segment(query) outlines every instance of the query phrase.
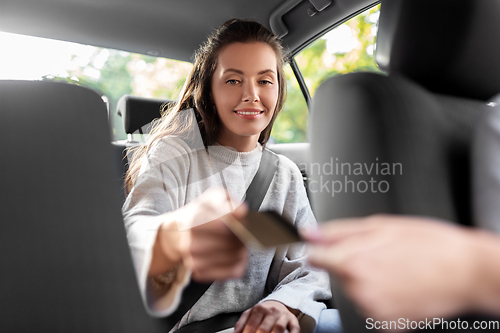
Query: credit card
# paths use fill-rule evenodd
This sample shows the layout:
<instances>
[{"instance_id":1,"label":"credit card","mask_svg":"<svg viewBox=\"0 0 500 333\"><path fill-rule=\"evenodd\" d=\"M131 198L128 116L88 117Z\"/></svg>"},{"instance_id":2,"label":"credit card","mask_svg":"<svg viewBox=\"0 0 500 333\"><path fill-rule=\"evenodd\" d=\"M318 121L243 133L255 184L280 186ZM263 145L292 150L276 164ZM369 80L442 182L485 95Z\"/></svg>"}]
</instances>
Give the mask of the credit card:
<instances>
[{"instance_id":1,"label":"credit card","mask_svg":"<svg viewBox=\"0 0 500 333\"><path fill-rule=\"evenodd\" d=\"M226 224L239 239L245 244L256 243L263 247L270 247L303 241L296 227L279 214L273 211L263 211L261 212L250 212L243 221L239 221L229 214L223 219Z\"/></svg>"}]
</instances>

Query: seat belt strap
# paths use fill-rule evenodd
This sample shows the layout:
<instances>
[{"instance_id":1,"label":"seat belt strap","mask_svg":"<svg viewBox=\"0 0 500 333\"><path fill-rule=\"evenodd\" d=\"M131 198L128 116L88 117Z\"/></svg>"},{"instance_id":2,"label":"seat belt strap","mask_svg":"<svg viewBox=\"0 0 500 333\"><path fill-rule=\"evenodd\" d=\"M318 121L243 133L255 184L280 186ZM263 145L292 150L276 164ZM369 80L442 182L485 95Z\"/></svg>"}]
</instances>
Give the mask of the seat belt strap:
<instances>
[{"instance_id":1,"label":"seat belt strap","mask_svg":"<svg viewBox=\"0 0 500 333\"><path fill-rule=\"evenodd\" d=\"M250 211L258 211L269 188L279 163L279 159L276 154L264 148L259 166L259 167L246 192L245 199L249 207ZM199 283L191 280L187 287L183 290L180 304L174 313L164 319L167 327L167 332L172 329L189 310L201 297L206 291L210 287L211 283Z\"/></svg>"},{"instance_id":2,"label":"seat belt strap","mask_svg":"<svg viewBox=\"0 0 500 333\"><path fill-rule=\"evenodd\" d=\"M245 200L249 207L250 211L258 211L269 188L273 178L278 166L279 161L278 156L274 153L264 148L260 163L259 168L257 172L251 182L246 192Z\"/></svg>"}]
</instances>

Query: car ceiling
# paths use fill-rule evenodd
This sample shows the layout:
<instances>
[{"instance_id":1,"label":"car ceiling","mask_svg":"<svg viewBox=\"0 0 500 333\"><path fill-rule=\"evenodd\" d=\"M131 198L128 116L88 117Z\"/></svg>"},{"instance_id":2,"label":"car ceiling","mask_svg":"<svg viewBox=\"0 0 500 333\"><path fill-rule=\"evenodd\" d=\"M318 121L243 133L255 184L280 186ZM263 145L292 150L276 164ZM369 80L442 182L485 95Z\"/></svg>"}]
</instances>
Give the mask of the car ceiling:
<instances>
[{"instance_id":1,"label":"car ceiling","mask_svg":"<svg viewBox=\"0 0 500 333\"><path fill-rule=\"evenodd\" d=\"M270 28L270 14L287 1L299 3L283 17L283 21L290 32L282 38L285 47L292 51L300 49L310 40L341 20L378 2L373 0L335 0L324 10L311 17L308 13L308 9L311 5L309 0L227 0L121 0L0 0L0 31L43 37L139 53L190 61L194 51L205 39L209 32L231 18L251 18Z\"/></svg>"}]
</instances>

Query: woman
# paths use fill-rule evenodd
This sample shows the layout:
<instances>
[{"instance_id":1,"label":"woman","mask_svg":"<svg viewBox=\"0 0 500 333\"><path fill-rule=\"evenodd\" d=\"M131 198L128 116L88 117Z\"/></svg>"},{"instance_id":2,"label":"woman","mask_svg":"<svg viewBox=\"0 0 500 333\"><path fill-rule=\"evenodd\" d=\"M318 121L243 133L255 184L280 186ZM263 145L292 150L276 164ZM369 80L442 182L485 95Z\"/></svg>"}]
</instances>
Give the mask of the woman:
<instances>
[{"instance_id":1,"label":"woman","mask_svg":"<svg viewBox=\"0 0 500 333\"><path fill-rule=\"evenodd\" d=\"M275 35L256 22L231 19L215 31L198 51L194 65L176 105L167 110L145 149L134 156L127 179L131 191L123 207L126 226L142 292L148 309L154 316L167 316L175 310L180 302L181 292L191 278L200 281L215 281L172 331L193 322L203 320L225 312L245 311L234 328L236 332L254 332L258 329L267 332L299 332L297 316L305 315L317 319L324 305L316 300L330 298L328 278L326 274L308 267L303 244L296 244L275 249L246 248L226 227L222 216L229 212L238 220L246 216L247 208L239 203L243 201L246 189L257 171L264 146L269 137L273 123L284 104L286 85L283 69L283 54L281 46ZM279 155L279 165L261 207L279 212L299 227L313 227L315 222L307 197L300 172L293 162Z\"/></svg>"}]
</instances>

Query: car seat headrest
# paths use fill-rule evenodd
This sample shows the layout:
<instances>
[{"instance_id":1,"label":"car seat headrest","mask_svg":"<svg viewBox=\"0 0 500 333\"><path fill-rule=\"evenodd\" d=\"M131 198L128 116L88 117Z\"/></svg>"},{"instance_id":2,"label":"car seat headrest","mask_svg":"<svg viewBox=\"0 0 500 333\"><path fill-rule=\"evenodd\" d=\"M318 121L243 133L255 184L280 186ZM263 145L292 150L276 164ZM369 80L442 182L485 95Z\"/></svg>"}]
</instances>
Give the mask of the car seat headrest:
<instances>
[{"instance_id":1,"label":"car seat headrest","mask_svg":"<svg viewBox=\"0 0 500 333\"><path fill-rule=\"evenodd\" d=\"M161 116L160 110L162 105L166 102L173 102L165 99L160 99L146 98L129 95L124 95L119 100L117 104L117 113L122 116L126 134L131 134L140 129L151 122L155 119Z\"/></svg>"},{"instance_id":2,"label":"car seat headrest","mask_svg":"<svg viewBox=\"0 0 500 333\"><path fill-rule=\"evenodd\" d=\"M399 73L413 80L434 92L439 93L483 100L487 100L500 91L500 34L500 0L382 0L377 41L376 59L379 66L390 74Z\"/></svg>"}]
</instances>

